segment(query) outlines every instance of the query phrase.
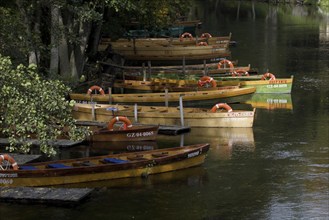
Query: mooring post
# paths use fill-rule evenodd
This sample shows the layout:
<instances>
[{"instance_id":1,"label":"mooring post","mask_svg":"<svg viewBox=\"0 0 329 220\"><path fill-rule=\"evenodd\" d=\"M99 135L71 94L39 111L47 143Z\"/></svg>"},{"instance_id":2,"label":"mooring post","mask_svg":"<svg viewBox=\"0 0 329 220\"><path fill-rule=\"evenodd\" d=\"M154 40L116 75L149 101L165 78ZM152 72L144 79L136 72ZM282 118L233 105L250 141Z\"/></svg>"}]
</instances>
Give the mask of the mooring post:
<instances>
[{"instance_id":1,"label":"mooring post","mask_svg":"<svg viewBox=\"0 0 329 220\"><path fill-rule=\"evenodd\" d=\"M184 134L181 134L180 141L180 146L183 147L184 145Z\"/></svg>"},{"instance_id":2,"label":"mooring post","mask_svg":"<svg viewBox=\"0 0 329 220\"><path fill-rule=\"evenodd\" d=\"M151 62L152 61L148 61L148 79L151 78L152 71Z\"/></svg>"},{"instance_id":3,"label":"mooring post","mask_svg":"<svg viewBox=\"0 0 329 220\"><path fill-rule=\"evenodd\" d=\"M136 40L134 36L133 41L133 45L134 53L136 56Z\"/></svg>"},{"instance_id":4,"label":"mooring post","mask_svg":"<svg viewBox=\"0 0 329 220\"><path fill-rule=\"evenodd\" d=\"M109 104L112 104L112 88L110 87L108 88L109 92Z\"/></svg>"},{"instance_id":5,"label":"mooring post","mask_svg":"<svg viewBox=\"0 0 329 220\"><path fill-rule=\"evenodd\" d=\"M139 122L138 121L138 108L137 103L135 103L134 108L134 115L135 123Z\"/></svg>"},{"instance_id":6,"label":"mooring post","mask_svg":"<svg viewBox=\"0 0 329 220\"><path fill-rule=\"evenodd\" d=\"M206 60L203 60L204 70L204 74L202 75L209 75L207 73Z\"/></svg>"},{"instance_id":7,"label":"mooring post","mask_svg":"<svg viewBox=\"0 0 329 220\"><path fill-rule=\"evenodd\" d=\"M93 102L91 103L92 107L92 121L95 121L95 102Z\"/></svg>"},{"instance_id":8,"label":"mooring post","mask_svg":"<svg viewBox=\"0 0 329 220\"><path fill-rule=\"evenodd\" d=\"M166 87L165 92L165 106L168 107L168 99L169 93L168 95L168 90Z\"/></svg>"},{"instance_id":9,"label":"mooring post","mask_svg":"<svg viewBox=\"0 0 329 220\"><path fill-rule=\"evenodd\" d=\"M142 66L143 80L144 81L146 81L146 75L145 64L143 61Z\"/></svg>"},{"instance_id":10,"label":"mooring post","mask_svg":"<svg viewBox=\"0 0 329 220\"><path fill-rule=\"evenodd\" d=\"M184 96L180 95L179 100L180 112L181 126L184 126L184 116L183 101L183 97Z\"/></svg>"},{"instance_id":11,"label":"mooring post","mask_svg":"<svg viewBox=\"0 0 329 220\"><path fill-rule=\"evenodd\" d=\"M185 55L183 58L183 74L185 74L185 66L186 68L185 59Z\"/></svg>"}]
</instances>

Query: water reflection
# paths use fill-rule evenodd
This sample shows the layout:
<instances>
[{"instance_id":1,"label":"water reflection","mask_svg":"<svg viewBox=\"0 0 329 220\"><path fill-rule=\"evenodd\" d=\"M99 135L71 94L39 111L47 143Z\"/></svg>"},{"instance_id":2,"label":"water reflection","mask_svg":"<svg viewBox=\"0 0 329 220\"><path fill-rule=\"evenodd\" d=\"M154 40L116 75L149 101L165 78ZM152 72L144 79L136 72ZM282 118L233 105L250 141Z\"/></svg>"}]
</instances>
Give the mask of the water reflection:
<instances>
[{"instance_id":1,"label":"water reflection","mask_svg":"<svg viewBox=\"0 0 329 220\"><path fill-rule=\"evenodd\" d=\"M207 179L207 173L203 166L197 166L199 167L194 167L187 169L153 175L151 175L146 178L126 178L114 180L108 180L83 183L66 185L65 187L76 187L80 188L84 187L103 188L103 187L110 188L128 188L130 189L142 187L146 189L149 187L154 187L154 185L168 184L178 182L183 185L190 186L199 186L203 184Z\"/></svg>"},{"instance_id":2,"label":"water reflection","mask_svg":"<svg viewBox=\"0 0 329 220\"><path fill-rule=\"evenodd\" d=\"M252 107L257 108L267 109L269 110L282 109L293 110L293 104L291 96L291 94L253 94L249 100L248 98L245 102L246 104L250 104Z\"/></svg>"},{"instance_id":3,"label":"water reflection","mask_svg":"<svg viewBox=\"0 0 329 220\"><path fill-rule=\"evenodd\" d=\"M209 158L216 160L227 160L231 159L233 154L239 154L245 152L253 152L255 149L255 144L253 130L252 128L202 128L198 129L196 128L192 128L190 133L183 134L185 140L193 143L210 143L211 148L209 152Z\"/></svg>"},{"instance_id":4,"label":"water reflection","mask_svg":"<svg viewBox=\"0 0 329 220\"><path fill-rule=\"evenodd\" d=\"M227 160L231 159L233 155L237 155L241 153L249 152L253 152L255 149L255 143L253 129L251 128L192 128L190 133L183 134L176 136L159 136L158 144L161 145L171 143L168 145L175 146L181 145L180 146L199 143L210 143L210 150L208 154L209 160Z\"/></svg>"},{"instance_id":5,"label":"water reflection","mask_svg":"<svg viewBox=\"0 0 329 220\"><path fill-rule=\"evenodd\" d=\"M87 157L103 155L110 154L114 154L121 153L129 151L138 151L153 150L158 148L157 143L156 141L137 141L135 142L92 142L81 145L75 147L63 149L61 149L60 156L61 157L57 159L65 159L72 158Z\"/></svg>"}]
</instances>

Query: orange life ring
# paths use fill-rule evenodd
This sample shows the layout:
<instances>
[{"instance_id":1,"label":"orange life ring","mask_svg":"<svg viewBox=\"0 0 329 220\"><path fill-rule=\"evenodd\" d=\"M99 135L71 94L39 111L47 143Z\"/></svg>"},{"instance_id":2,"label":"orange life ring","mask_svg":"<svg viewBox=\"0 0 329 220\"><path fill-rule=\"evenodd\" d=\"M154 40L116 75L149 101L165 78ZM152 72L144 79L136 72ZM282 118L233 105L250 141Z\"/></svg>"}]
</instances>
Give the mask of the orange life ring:
<instances>
[{"instance_id":1,"label":"orange life ring","mask_svg":"<svg viewBox=\"0 0 329 220\"><path fill-rule=\"evenodd\" d=\"M198 87L208 87L207 85L211 84L211 87L216 87L217 85L216 81L211 77L207 76L203 76L203 78L202 76L198 82Z\"/></svg>"},{"instance_id":2,"label":"orange life ring","mask_svg":"<svg viewBox=\"0 0 329 220\"><path fill-rule=\"evenodd\" d=\"M187 32L183 33L180 37L180 41L184 41L182 40L187 37L191 40L193 40L193 38L192 34L191 34Z\"/></svg>"},{"instance_id":3,"label":"orange life ring","mask_svg":"<svg viewBox=\"0 0 329 220\"><path fill-rule=\"evenodd\" d=\"M263 75L261 79L264 80L268 79L271 80L276 80L276 78L274 74L268 72L264 74Z\"/></svg>"},{"instance_id":4,"label":"orange life ring","mask_svg":"<svg viewBox=\"0 0 329 220\"><path fill-rule=\"evenodd\" d=\"M91 87L90 87L87 92L88 95L91 95L92 91L95 90L99 91L100 94L103 95L105 94L104 90L100 87L96 85L95 85Z\"/></svg>"},{"instance_id":5,"label":"orange life ring","mask_svg":"<svg viewBox=\"0 0 329 220\"><path fill-rule=\"evenodd\" d=\"M218 69L220 69L222 65L224 65L226 62L230 67L231 71L233 72L234 66L233 64L230 60L224 59L222 60L218 63Z\"/></svg>"},{"instance_id":6,"label":"orange life ring","mask_svg":"<svg viewBox=\"0 0 329 220\"><path fill-rule=\"evenodd\" d=\"M207 42L200 42L196 45L199 46L208 46Z\"/></svg>"},{"instance_id":7,"label":"orange life ring","mask_svg":"<svg viewBox=\"0 0 329 220\"><path fill-rule=\"evenodd\" d=\"M117 116L113 118L112 118L110 122L108 124L108 130L109 130L113 131L113 127L116 122L120 121L124 123L124 129L125 131L128 127L132 127L132 123L131 122L127 117L121 116Z\"/></svg>"},{"instance_id":8,"label":"orange life ring","mask_svg":"<svg viewBox=\"0 0 329 220\"><path fill-rule=\"evenodd\" d=\"M232 109L228 104L224 103L219 103L215 105L214 105L211 110L211 112L215 113L217 110L218 109L224 109L228 111L226 112L230 112L234 111Z\"/></svg>"},{"instance_id":9,"label":"orange life ring","mask_svg":"<svg viewBox=\"0 0 329 220\"><path fill-rule=\"evenodd\" d=\"M201 36L201 38L210 38L213 36L211 34L207 33L203 33Z\"/></svg>"},{"instance_id":10,"label":"orange life ring","mask_svg":"<svg viewBox=\"0 0 329 220\"><path fill-rule=\"evenodd\" d=\"M14 170L18 170L19 168L17 163L11 156L7 154L2 154L4 155L0 155L0 163L1 165L4 160L8 161L11 165L13 169Z\"/></svg>"},{"instance_id":11,"label":"orange life ring","mask_svg":"<svg viewBox=\"0 0 329 220\"><path fill-rule=\"evenodd\" d=\"M240 70L236 70L238 71L234 71L232 74L232 76L237 76L235 75L240 76L249 76L249 73L246 71Z\"/></svg>"}]
</instances>

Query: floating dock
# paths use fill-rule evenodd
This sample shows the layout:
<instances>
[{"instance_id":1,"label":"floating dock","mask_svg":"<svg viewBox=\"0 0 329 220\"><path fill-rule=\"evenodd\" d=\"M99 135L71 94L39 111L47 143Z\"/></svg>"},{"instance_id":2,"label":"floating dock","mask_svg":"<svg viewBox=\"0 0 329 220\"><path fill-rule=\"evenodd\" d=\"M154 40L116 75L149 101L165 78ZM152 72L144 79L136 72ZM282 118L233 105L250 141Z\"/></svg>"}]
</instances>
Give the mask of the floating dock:
<instances>
[{"instance_id":1,"label":"floating dock","mask_svg":"<svg viewBox=\"0 0 329 220\"><path fill-rule=\"evenodd\" d=\"M94 189L90 188L55 188L33 187L17 187L13 188L7 187L0 187L0 202L7 202L32 203L42 203L58 205L73 205L81 202L89 196Z\"/></svg>"}]
</instances>

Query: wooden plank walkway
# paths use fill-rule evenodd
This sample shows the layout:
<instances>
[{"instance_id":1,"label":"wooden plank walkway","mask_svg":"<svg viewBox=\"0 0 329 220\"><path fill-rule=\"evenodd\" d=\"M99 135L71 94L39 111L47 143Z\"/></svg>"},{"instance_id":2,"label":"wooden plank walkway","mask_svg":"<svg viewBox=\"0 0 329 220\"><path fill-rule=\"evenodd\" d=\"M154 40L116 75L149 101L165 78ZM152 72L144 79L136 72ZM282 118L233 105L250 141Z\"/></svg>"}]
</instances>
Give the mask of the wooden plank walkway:
<instances>
[{"instance_id":1,"label":"wooden plank walkway","mask_svg":"<svg viewBox=\"0 0 329 220\"><path fill-rule=\"evenodd\" d=\"M89 196L94 189L90 188L58 188L36 187L17 187L13 188L7 187L0 187L0 202L8 202L31 203L43 203L59 205L66 205L70 204L73 205L81 202Z\"/></svg>"}]
</instances>

